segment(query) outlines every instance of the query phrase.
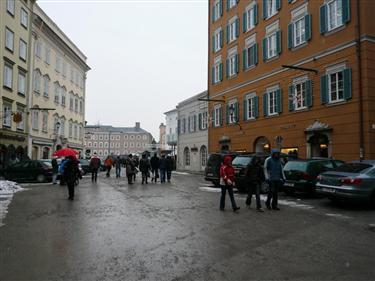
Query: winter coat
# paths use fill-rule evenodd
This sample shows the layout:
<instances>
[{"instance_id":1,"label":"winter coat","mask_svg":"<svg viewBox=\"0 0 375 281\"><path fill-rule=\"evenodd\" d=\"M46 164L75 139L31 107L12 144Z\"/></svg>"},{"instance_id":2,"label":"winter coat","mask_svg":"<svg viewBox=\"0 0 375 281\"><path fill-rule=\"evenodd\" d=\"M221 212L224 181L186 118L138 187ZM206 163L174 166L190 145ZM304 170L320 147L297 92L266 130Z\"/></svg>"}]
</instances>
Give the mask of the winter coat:
<instances>
[{"instance_id":1,"label":"winter coat","mask_svg":"<svg viewBox=\"0 0 375 281\"><path fill-rule=\"evenodd\" d=\"M107 158L104 162L104 165L107 167L112 167L113 163L113 160L111 158Z\"/></svg>"},{"instance_id":2,"label":"winter coat","mask_svg":"<svg viewBox=\"0 0 375 281\"><path fill-rule=\"evenodd\" d=\"M249 183L261 183L263 180L264 182L264 174L263 169L259 163L257 164L250 163L247 167L246 179L247 179Z\"/></svg>"},{"instance_id":3,"label":"winter coat","mask_svg":"<svg viewBox=\"0 0 375 281\"><path fill-rule=\"evenodd\" d=\"M166 170L171 171L173 170L174 162L172 158L171 157L167 157L166 160Z\"/></svg>"},{"instance_id":4,"label":"winter coat","mask_svg":"<svg viewBox=\"0 0 375 281\"><path fill-rule=\"evenodd\" d=\"M159 165L159 169L162 170L166 170L167 166L167 162L165 157L162 157L160 160Z\"/></svg>"},{"instance_id":5,"label":"winter coat","mask_svg":"<svg viewBox=\"0 0 375 281\"><path fill-rule=\"evenodd\" d=\"M66 182L68 185L74 185L78 177L80 177L80 174L78 166L78 161L74 160L67 160L64 166L64 170L63 174Z\"/></svg>"},{"instance_id":6,"label":"winter coat","mask_svg":"<svg viewBox=\"0 0 375 281\"><path fill-rule=\"evenodd\" d=\"M153 156L150 161L152 169L154 170L159 169L160 164L160 160L157 156Z\"/></svg>"},{"instance_id":7,"label":"winter coat","mask_svg":"<svg viewBox=\"0 0 375 281\"><path fill-rule=\"evenodd\" d=\"M139 170L143 173L148 173L151 167L150 161L147 159L141 159L139 165Z\"/></svg>"},{"instance_id":8,"label":"winter coat","mask_svg":"<svg viewBox=\"0 0 375 281\"><path fill-rule=\"evenodd\" d=\"M59 167L56 159L55 158L51 160L53 161L51 162L52 166L53 173L56 174L58 173L58 167Z\"/></svg>"},{"instance_id":9,"label":"winter coat","mask_svg":"<svg viewBox=\"0 0 375 281\"><path fill-rule=\"evenodd\" d=\"M128 158L126 162L126 174L129 176L134 174L135 172L135 163L133 159Z\"/></svg>"},{"instance_id":10,"label":"winter coat","mask_svg":"<svg viewBox=\"0 0 375 281\"><path fill-rule=\"evenodd\" d=\"M117 168L121 168L121 159L120 158L116 158L114 161L114 166Z\"/></svg>"},{"instance_id":11,"label":"winter coat","mask_svg":"<svg viewBox=\"0 0 375 281\"><path fill-rule=\"evenodd\" d=\"M220 168L220 178L224 180L225 185L233 185L233 184L235 180L234 169L231 163L232 159L228 154L227 156L225 156L222 164Z\"/></svg>"},{"instance_id":12,"label":"winter coat","mask_svg":"<svg viewBox=\"0 0 375 281\"><path fill-rule=\"evenodd\" d=\"M100 158L99 158L95 156L93 156L90 161L90 168L98 170L96 169L99 169L101 162Z\"/></svg>"},{"instance_id":13,"label":"winter coat","mask_svg":"<svg viewBox=\"0 0 375 281\"><path fill-rule=\"evenodd\" d=\"M282 163L281 163L280 159L276 159L272 157L268 160L267 159L266 168L269 176L269 180L274 181L284 180L285 179L285 175L284 175Z\"/></svg>"}]
</instances>

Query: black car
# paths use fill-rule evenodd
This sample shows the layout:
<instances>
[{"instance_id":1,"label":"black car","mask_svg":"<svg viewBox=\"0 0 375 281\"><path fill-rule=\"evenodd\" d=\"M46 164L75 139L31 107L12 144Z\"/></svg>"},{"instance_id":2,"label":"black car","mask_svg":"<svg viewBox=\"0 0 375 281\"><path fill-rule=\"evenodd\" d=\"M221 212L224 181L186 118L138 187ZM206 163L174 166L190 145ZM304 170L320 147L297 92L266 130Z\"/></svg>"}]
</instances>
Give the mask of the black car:
<instances>
[{"instance_id":1,"label":"black car","mask_svg":"<svg viewBox=\"0 0 375 281\"><path fill-rule=\"evenodd\" d=\"M53 172L52 169L52 165L38 160L26 160L12 165L4 169L4 175L5 179L14 181L19 182L48 182L52 181L52 176Z\"/></svg>"},{"instance_id":2,"label":"black car","mask_svg":"<svg viewBox=\"0 0 375 281\"><path fill-rule=\"evenodd\" d=\"M210 181L216 186L219 186L220 182L220 167L223 161L224 157L224 156L229 155L233 158L234 158L240 153L232 152L223 152L219 153L214 153L209 155L205 169L205 180Z\"/></svg>"},{"instance_id":3,"label":"black car","mask_svg":"<svg viewBox=\"0 0 375 281\"><path fill-rule=\"evenodd\" d=\"M325 158L313 158L309 159L305 159L295 160L290 161L285 165L284 169L284 173L286 178L286 182L284 184L284 192L288 194L294 193L296 191L300 191L310 193L314 193L316 189L317 178L319 174L328 171L332 170L340 166L345 163L343 161Z\"/></svg>"},{"instance_id":4,"label":"black car","mask_svg":"<svg viewBox=\"0 0 375 281\"><path fill-rule=\"evenodd\" d=\"M261 164L263 167L265 160L271 155L267 153L247 153L249 154L245 154L237 156L233 161L233 166L235 170L235 178L236 186L239 191L246 191L248 184L246 177L248 166L251 163L252 159L255 155L259 157L261 161ZM281 153L280 156L281 161L283 165L290 159L291 159L291 156L286 154ZM265 193L267 191L268 187L266 183L262 183L261 190L262 193Z\"/></svg>"},{"instance_id":5,"label":"black car","mask_svg":"<svg viewBox=\"0 0 375 281\"><path fill-rule=\"evenodd\" d=\"M89 160L85 159L79 159L79 160L81 167L83 176L84 175L91 172L91 169Z\"/></svg>"}]
</instances>

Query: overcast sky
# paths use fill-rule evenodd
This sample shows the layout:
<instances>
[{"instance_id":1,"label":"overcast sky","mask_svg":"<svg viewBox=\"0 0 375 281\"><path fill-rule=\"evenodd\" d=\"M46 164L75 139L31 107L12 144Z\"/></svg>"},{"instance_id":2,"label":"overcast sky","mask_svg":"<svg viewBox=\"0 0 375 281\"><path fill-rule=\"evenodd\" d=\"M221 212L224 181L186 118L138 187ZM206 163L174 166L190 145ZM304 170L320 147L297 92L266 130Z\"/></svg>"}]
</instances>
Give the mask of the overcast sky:
<instances>
[{"instance_id":1,"label":"overcast sky","mask_svg":"<svg viewBox=\"0 0 375 281\"><path fill-rule=\"evenodd\" d=\"M88 58L87 62L91 69L88 74L86 97L86 119L88 123L128 127L133 126L136 121L141 122L141 127L152 133L156 140L160 139L158 128L161 122L165 122L164 112L174 108L179 102L207 89L207 28L208 0L176 0L172 1L160 0L37 0L39 5Z\"/></svg>"}]
</instances>

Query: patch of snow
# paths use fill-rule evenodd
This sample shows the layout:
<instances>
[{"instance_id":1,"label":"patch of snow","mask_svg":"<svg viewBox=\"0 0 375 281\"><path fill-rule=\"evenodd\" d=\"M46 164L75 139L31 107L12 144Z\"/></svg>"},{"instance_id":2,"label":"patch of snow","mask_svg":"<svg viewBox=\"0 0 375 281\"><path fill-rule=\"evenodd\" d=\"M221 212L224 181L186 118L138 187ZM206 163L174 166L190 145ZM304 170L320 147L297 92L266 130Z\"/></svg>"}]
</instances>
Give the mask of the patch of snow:
<instances>
[{"instance_id":1,"label":"patch of snow","mask_svg":"<svg viewBox=\"0 0 375 281\"><path fill-rule=\"evenodd\" d=\"M14 193L22 190L24 189L17 184L17 183L10 181L0 180L0 228L3 224L2 222L5 217L8 211L8 207L11 202Z\"/></svg>"}]
</instances>

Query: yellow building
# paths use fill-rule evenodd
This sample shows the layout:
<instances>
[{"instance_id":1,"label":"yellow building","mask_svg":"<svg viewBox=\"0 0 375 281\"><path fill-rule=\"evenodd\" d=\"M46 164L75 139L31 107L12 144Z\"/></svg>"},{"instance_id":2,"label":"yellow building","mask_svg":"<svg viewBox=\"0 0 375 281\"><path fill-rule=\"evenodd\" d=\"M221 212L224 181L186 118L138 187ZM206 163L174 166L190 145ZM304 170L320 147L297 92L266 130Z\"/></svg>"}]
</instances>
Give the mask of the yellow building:
<instances>
[{"instance_id":1,"label":"yellow building","mask_svg":"<svg viewBox=\"0 0 375 281\"><path fill-rule=\"evenodd\" d=\"M83 153L84 146L83 144L85 120L85 91L86 73L90 69L86 62L86 57L77 47L60 29L42 10L38 5L34 5L34 13L32 43L32 48L33 58L32 65L33 73L32 86L29 104L31 109L30 112L30 129L28 149L29 157L33 159L50 158L54 151L63 147L68 147L73 148Z\"/></svg>"},{"instance_id":2,"label":"yellow building","mask_svg":"<svg viewBox=\"0 0 375 281\"><path fill-rule=\"evenodd\" d=\"M26 156L27 138L27 109L28 87L30 72L30 65L31 57L30 53L31 29L34 0L0 0L0 56L1 60L0 91L0 168L5 166Z\"/></svg>"}]
</instances>

